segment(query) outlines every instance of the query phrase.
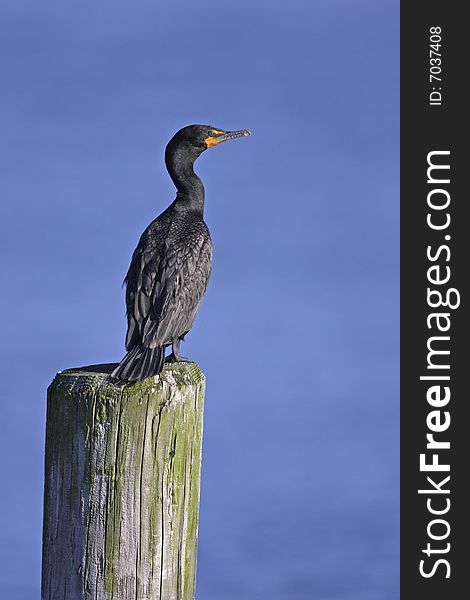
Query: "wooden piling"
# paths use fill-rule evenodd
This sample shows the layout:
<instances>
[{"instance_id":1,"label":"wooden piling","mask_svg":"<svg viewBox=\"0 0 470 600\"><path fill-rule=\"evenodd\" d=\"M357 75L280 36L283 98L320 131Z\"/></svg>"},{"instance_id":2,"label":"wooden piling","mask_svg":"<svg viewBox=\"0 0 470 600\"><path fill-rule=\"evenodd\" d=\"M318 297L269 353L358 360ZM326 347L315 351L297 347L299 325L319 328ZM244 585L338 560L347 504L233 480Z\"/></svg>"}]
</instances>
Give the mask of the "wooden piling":
<instances>
[{"instance_id":1,"label":"wooden piling","mask_svg":"<svg viewBox=\"0 0 470 600\"><path fill-rule=\"evenodd\" d=\"M196 558L205 378L195 363L177 363L166 366L162 375L131 384L110 379L109 374L115 365L101 365L68 370L57 374L48 391L46 438L42 587L42 600L192 600L195 595Z\"/></svg>"}]
</instances>

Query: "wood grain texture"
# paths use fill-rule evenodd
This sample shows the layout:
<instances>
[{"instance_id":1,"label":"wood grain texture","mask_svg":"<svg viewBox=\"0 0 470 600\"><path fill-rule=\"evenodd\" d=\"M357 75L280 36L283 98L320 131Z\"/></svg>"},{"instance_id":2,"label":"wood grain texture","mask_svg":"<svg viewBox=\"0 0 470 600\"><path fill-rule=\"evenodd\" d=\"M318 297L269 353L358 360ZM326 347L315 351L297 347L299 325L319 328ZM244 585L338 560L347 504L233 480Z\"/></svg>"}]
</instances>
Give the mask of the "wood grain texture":
<instances>
[{"instance_id":1,"label":"wood grain texture","mask_svg":"<svg viewBox=\"0 0 470 600\"><path fill-rule=\"evenodd\" d=\"M161 375L133 384L111 380L108 375L116 365L101 365L70 370L57 374L48 391L46 438L42 589L42 600L193 600L195 593L196 556L205 378L195 363L178 363L166 366Z\"/></svg>"}]
</instances>

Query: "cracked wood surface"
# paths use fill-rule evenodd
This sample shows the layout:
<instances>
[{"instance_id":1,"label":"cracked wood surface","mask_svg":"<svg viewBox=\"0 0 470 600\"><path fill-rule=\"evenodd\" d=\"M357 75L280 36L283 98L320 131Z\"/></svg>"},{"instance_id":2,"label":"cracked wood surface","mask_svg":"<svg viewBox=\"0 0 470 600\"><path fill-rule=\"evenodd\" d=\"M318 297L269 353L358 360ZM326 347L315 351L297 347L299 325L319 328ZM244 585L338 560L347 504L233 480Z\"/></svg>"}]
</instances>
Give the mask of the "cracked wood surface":
<instances>
[{"instance_id":1,"label":"cracked wood surface","mask_svg":"<svg viewBox=\"0 0 470 600\"><path fill-rule=\"evenodd\" d=\"M57 375L48 390L46 437L42 588L42 600L193 600L195 593L196 558L205 378L195 363L178 363L166 366L161 375L132 384L110 380L109 375L115 365L100 365L64 371Z\"/></svg>"}]
</instances>

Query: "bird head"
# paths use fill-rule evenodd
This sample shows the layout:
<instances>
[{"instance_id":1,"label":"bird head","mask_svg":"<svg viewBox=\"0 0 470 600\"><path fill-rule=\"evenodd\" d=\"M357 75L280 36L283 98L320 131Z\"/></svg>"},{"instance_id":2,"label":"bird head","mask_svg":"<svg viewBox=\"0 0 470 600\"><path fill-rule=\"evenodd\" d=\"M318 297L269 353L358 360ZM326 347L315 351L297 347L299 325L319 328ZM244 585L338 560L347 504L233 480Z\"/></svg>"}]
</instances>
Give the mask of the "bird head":
<instances>
[{"instance_id":1,"label":"bird head","mask_svg":"<svg viewBox=\"0 0 470 600\"><path fill-rule=\"evenodd\" d=\"M198 155L207 149L226 141L240 137L250 136L250 131L246 130L230 131L226 131L207 125L190 125L183 128L176 133L168 144L168 148L185 147L193 153Z\"/></svg>"}]
</instances>

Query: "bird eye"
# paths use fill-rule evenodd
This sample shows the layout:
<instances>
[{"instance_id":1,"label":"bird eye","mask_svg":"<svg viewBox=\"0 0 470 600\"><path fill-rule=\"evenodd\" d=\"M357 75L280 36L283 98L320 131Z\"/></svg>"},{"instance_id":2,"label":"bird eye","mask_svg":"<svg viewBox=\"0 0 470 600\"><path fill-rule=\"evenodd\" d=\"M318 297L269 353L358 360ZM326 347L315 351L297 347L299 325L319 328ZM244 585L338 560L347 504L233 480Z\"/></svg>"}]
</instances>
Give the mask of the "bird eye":
<instances>
[{"instance_id":1,"label":"bird eye","mask_svg":"<svg viewBox=\"0 0 470 600\"><path fill-rule=\"evenodd\" d=\"M215 136L215 132L211 130L211 131L208 132L208 136L213 137Z\"/></svg>"}]
</instances>

